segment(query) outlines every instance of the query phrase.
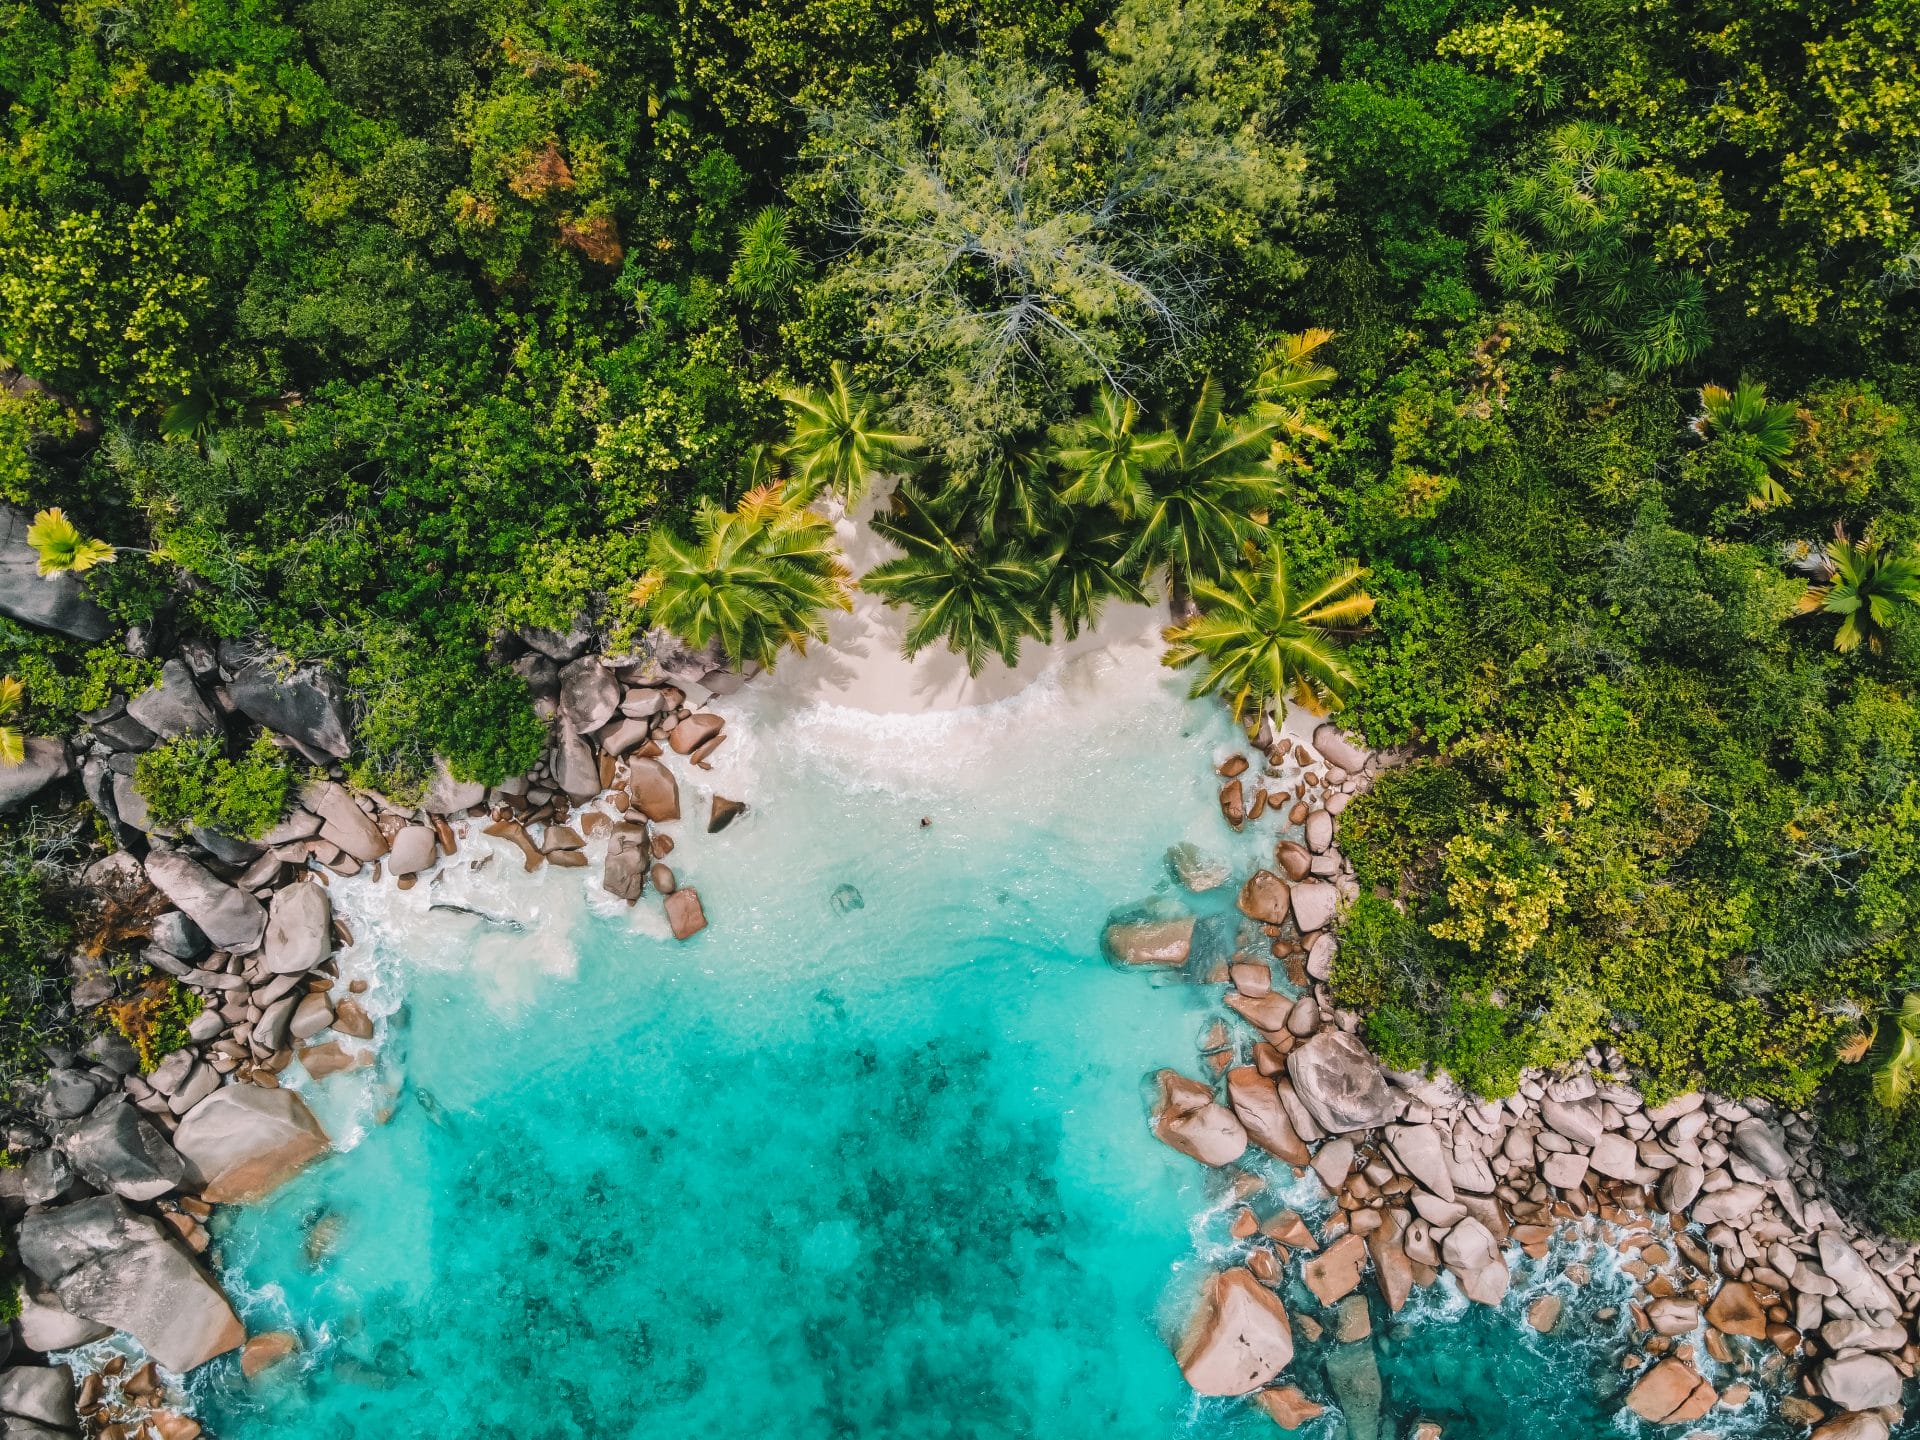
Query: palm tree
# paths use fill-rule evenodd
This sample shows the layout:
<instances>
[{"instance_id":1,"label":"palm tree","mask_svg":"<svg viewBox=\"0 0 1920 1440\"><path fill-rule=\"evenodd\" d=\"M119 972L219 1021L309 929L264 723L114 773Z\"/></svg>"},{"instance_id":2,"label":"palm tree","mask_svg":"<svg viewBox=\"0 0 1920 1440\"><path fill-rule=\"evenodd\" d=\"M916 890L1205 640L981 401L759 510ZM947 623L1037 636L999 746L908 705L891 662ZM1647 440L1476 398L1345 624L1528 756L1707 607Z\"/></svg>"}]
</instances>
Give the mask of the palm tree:
<instances>
[{"instance_id":1,"label":"palm tree","mask_svg":"<svg viewBox=\"0 0 1920 1440\"><path fill-rule=\"evenodd\" d=\"M825 639L824 611L850 608L849 574L832 543L832 525L826 520L784 500L770 484L752 490L729 512L708 501L694 515L698 541L688 542L664 527L654 531L649 542L650 568L631 592L635 602L647 605L656 621L697 648L717 641L730 660L772 668L782 648L790 644L803 653L808 639Z\"/></svg>"},{"instance_id":2,"label":"palm tree","mask_svg":"<svg viewBox=\"0 0 1920 1440\"><path fill-rule=\"evenodd\" d=\"M1166 456L1145 473L1142 500L1127 514L1137 528L1126 562L1136 574L1147 575L1165 567L1169 574L1169 598L1177 621L1190 612L1189 589L1194 581L1223 577L1232 569L1242 549L1263 533L1267 516L1282 489L1268 451L1272 428L1270 424L1231 419L1222 414L1222 390L1211 376L1202 385L1185 429L1174 434Z\"/></svg>"},{"instance_id":3,"label":"palm tree","mask_svg":"<svg viewBox=\"0 0 1920 1440\"><path fill-rule=\"evenodd\" d=\"M1276 431L1271 454L1276 463L1298 463L1302 457L1296 447L1305 439L1328 443L1332 435L1309 418L1305 402L1326 389L1338 377L1335 368L1313 358L1317 352L1334 338L1333 330L1316 328L1280 336L1268 349L1253 387L1257 402L1253 414Z\"/></svg>"},{"instance_id":4,"label":"palm tree","mask_svg":"<svg viewBox=\"0 0 1920 1440\"><path fill-rule=\"evenodd\" d=\"M1920 563L1912 557L1888 553L1879 541L1851 541L1842 525L1836 525L1835 538L1824 547L1823 582L1810 585L1798 603L1801 614L1823 612L1843 617L1833 640L1834 648L1843 653L1854 652L1863 642L1872 654L1882 653L1886 628L1891 623L1896 603L1920 607Z\"/></svg>"},{"instance_id":5,"label":"palm tree","mask_svg":"<svg viewBox=\"0 0 1920 1440\"><path fill-rule=\"evenodd\" d=\"M788 212L777 205L766 205L742 226L728 280L729 287L755 308L777 311L791 296L805 269L800 253L791 242Z\"/></svg>"},{"instance_id":6,"label":"palm tree","mask_svg":"<svg viewBox=\"0 0 1920 1440\"><path fill-rule=\"evenodd\" d=\"M1109 509L1059 506L1050 515L1044 531L1048 542L1039 557L1046 579L1041 602L1048 617L1059 616L1067 640L1075 639L1082 628L1096 625L1103 603L1110 598L1138 604L1147 603L1146 592L1124 567L1132 536L1125 521Z\"/></svg>"},{"instance_id":7,"label":"palm tree","mask_svg":"<svg viewBox=\"0 0 1920 1440\"><path fill-rule=\"evenodd\" d=\"M939 639L966 660L970 676L978 674L991 654L1010 666L1016 664L1022 640L1048 638L1042 599L1047 577L1041 564L1016 544L976 533L969 538L960 523L908 483L897 490L890 515L875 518L875 528L906 553L862 575L859 586L891 605L906 604L915 612L902 643L909 659Z\"/></svg>"},{"instance_id":8,"label":"palm tree","mask_svg":"<svg viewBox=\"0 0 1920 1440\"><path fill-rule=\"evenodd\" d=\"M0 766L12 767L23 763L25 752L23 731L13 723L23 707L25 696L24 688L18 680L11 676L0 678Z\"/></svg>"},{"instance_id":9,"label":"palm tree","mask_svg":"<svg viewBox=\"0 0 1920 1440\"><path fill-rule=\"evenodd\" d=\"M84 537L60 508L49 508L37 513L27 532L26 540L38 553L38 574L45 576L66 572L82 572L99 564L115 562L117 555L115 547L103 541Z\"/></svg>"},{"instance_id":10,"label":"palm tree","mask_svg":"<svg viewBox=\"0 0 1920 1440\"><path fill-rule=\"evenodd\" d=\"M1703 411L1689 424L1694 433L1704 438L1716 433L1744 437L1750 450L1753 487L1748 506L1760 511L1792 502L1778 475L1785 467L1801 431L1797 408L1790 404L1767 402L1764 384L1743 377L1731 392L1719 385L1704 385L1700 392Z\"/></svg>"},{"instance_id":11,"label":"palm tree","mask_svg":"<svg viewBox=\"0 0 1920 1440\"><path fill-rule=\"evenodd\" d=\"M804 504L824 490L837 494L848 507L856 504L875 475L903 465L909 452L919 445L917 436L880 428L877 400L852 389L844 367L838 360L831 365L831 383L825 391L796 388L781 392L790 414L790 432L782 453L790 469L786 498Z\"/></svg>"},{"instance_id":12,"label":"palm tree","mask_svg":"<svg viewBox=\"0 0 1920 1440\"><path fill-rule=\"evenodd\" d=\"M1054 461L1073 478L1060 495L1069 504L1110 506L1124 516L1136 514L1146 503L1146 475L1149 469L1166 461L1173 452L1176 437L1164 432L1138 432L1140 413L1134 399L1107 387L1098 392L1093 413L1056 429Z\"/></svg>"},{"instance_id":13,"label":"palm tree","mask_svg":"<svg viewBox=\"0 0 1920 1440\"><path fill-rule=\"evenodd\" d=\"M1283 547L1270 547L1264 568L1236 571L1223 586L1203 579L1195 584L1196 595L1206 607L1203 613L1165 630L1167 666L1178 669L1204 659L1208 667L1190 690L1194 698L1212 692L1226 695L1237 719L1252 733L1269 706L1277 702L1282 716L1289 697L1318 713L1342 707L1358 681L1333 642L1333 632L1364 620L1373 611L1374 598L1358 588L1368 571L1348 566L1308 596L1298 597L1292 592Z\"/></svg>"},{"instance_id":14,"label":"palm tree","mask_svg":"<svg viewBox=\"0 0 1920 1440\"><path fill-rule=\"evenodd\" d=\"M1900 1108L1911 1095L1916 1076L1920 1076L1920 992L1905 995L1899 1012L1895 1012L1896 1042L1891 1054L1872 1074L1872 1092L1877 1102L1890 1109Z\"/></svg>"},{"instance_id":15,"label":"palm tree","mask_svg":"<svg viewBox=\"0 0 1920 1440\"><path fill-rule=\"evenodd\" d=\"M1010 534L1032 534L1040 528L1043 516L1054 506L1054 493L1049 477L1047 452L1038 444L1007 440L988 457L975 473L956 469L939 495L942 505L963 506L984 538L991 540Z\"/></svg>"}]
</instances>

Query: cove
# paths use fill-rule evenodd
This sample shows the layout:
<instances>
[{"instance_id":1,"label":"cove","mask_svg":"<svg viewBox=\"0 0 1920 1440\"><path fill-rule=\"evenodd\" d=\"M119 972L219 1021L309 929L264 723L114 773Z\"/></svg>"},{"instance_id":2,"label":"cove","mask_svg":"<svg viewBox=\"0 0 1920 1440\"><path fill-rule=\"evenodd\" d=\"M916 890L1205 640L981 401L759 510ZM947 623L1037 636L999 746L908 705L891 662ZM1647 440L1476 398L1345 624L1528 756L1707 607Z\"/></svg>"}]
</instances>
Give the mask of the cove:
<instances>
[{"instance_id":1,"label":"cove","mask_svg":"<svg viewBox=\"0 0 1920 1440\"><path fill-rule=\"evenodd\" d=\"M234 1440L399 1435L1172 1435L1193 1407L1159 1331L1205 1181L1147 1133L1139 1087L1154 1064L1191 1055L1207 1009L1197 988L1115 973L1096 952L1107 910L1167 885L1163 851L1180 838L1227 849L1201 756L1224 721L1156 676L1109 676L1095 665L986 712L883 718L817 709L790 716L746 698L737 752L711 783L752 803L750 817L711 839L682 824L675 868L701 890L714 924L685 947L666 937L654 910L590 905L591 870L522 877L507 853L414 894L342 887L362 962L381 977L369 1003L404 992L378 1073L338 1078L311 1092L331 1131L351 1144L260 1206L232 1211L217 1238L225 1277L252 1330L296 1329L303 1355L251 1384L226 1363L197 1382L209 1429ZM427 904L460 904L518 928Z\"/></svg>"}]
</instances>

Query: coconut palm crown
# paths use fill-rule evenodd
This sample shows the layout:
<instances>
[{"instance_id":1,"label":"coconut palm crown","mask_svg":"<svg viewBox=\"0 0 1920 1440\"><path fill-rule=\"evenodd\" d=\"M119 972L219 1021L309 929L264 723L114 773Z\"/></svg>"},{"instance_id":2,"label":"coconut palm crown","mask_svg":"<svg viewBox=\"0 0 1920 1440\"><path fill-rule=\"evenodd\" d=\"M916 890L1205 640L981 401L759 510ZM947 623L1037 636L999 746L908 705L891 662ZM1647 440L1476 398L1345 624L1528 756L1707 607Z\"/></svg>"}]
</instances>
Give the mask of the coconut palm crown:
<instances>
[{"instance_id":1,"label":"coconut palm crown","mask_svg":"<svg viewBox=\"0 0 1920 1440\"><path fill-rule=\"evenodd\" d=\"M688 541L662 526L649 540L649 569L634 588L631 598L647 606L656 621L697 648L717 641L731 661L772 668L785 645L804 652L808 640L825 640L825 611L850 608L849 573L834 546L830 522L782 499L769 484L749 491L731 511L706 502L695 514L696 540Z\"/></svg>"},{"instance_id":2,"label":"coconut palm crown","mask_svg":"<svg viewBox=\"0 0 1920 1440\"><path fill-rule=\"evenodd\" d=\"M781 452L788 471L786 499L805 504L823 491L836 494L849 508L859 501L876 475L905 466L908 456L921 443L914 435L882 428L879 401L853 388L843 365L836 361L832 365L827 389L793 388L781 392L790 418L789 436Z\"/></svg>"},{"instance_id":3,"label":"coconut palm crown","mask_svg":"<svg viewBox=\"0 0 1920 1440\"><path fill-rule=\"evenodd\" d=\"M1357 686L1357 677L1340 652L1334 633L1362 623L1375 607L1373 597L1358 588L1368 572L1358 566L1348 566L1308 595L1297 595L1291 584L1285 550L1277 544L1269 548L1264 563L1234 572L1223 584L1202 580L1195 582L1195 597L1203 607L1201 614L1165 630L1167 666L1178 669L1205 660L1206 668L1190 689L1194 697L1216 692L1228 699L1237 720L1252 730L1271 706L1283 716L1289 698L1318 713L1342 708Z\"/></svg>"}]
</instances>

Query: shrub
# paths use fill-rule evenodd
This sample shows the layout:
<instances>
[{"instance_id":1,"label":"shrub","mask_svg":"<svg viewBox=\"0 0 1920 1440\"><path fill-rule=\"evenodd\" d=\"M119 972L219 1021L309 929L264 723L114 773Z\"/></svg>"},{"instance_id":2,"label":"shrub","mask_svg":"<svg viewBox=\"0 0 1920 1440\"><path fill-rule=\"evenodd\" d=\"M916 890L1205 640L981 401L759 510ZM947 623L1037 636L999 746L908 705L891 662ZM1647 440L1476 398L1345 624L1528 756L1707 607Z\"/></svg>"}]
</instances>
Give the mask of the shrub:
<instances>
[{"instance_id":1,"label":"shrub","mask_svg":"<svg viewBox=\"0 0 1920 1440\"><path fill-rule=\"evenodd\" d=\"M111 1001L104 1007L110 1024L136 1050L142 1074L151 1073L165 1056L184 1047L189 1042L189 1025L205 1009L202 995L169 977L158 977L144 983L132 995Z\"/></svg>"},{"instance_id":2,"label":"shrub","mask_svg":"<svg viewBox=\"0 0 1920 1440\"><path fill-rule=\"evenodd\" d=\"M255 839L273 826L285 811L292 774L283 752L263 733L237 761L226 758L219 737L182 736L141 755L134 774L134 787L147 804L153 820L165 827L203 828L238 839Z\"/></svg>"}]
</instances>

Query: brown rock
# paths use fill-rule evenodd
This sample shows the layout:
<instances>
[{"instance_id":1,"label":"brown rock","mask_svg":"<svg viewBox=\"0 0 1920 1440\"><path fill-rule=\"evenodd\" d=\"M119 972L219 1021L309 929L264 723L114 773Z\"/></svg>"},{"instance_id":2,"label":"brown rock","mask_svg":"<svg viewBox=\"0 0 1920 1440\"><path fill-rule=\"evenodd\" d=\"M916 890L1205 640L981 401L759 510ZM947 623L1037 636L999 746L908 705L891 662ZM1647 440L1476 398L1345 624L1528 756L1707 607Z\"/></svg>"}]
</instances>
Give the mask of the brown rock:
<instances>
[{"instance_id":1,"label":"brown rock","mask_svg":"<svg viewBox=\"0 0 1920 1440\"><path fill-rule=\"evenodd\" d=\"M1242 1395L1261 1388L1292 1361L1293 1343L1288 1314L1279 1298L1242 1266L1212 1274L1203 1287L1199 1304L1181 1340L1176 1357L1183 1373L1196 1393L1212 1396Z\"/></svg>"},{"instance_id":2,"label":"brown rock","mask_svg":"<svg viewBox=\"0 0 1920 1440\"><path fill-rule=\"evenodd\" d=\"M659 760L639 757L629 759L627 790L631 800L647 819L657 823L678 820L681 815L678 786L671 772ZM655 854L662 853L655 844Z\"/></svg>"},{"instance_id":3,"label":"brown rock","mask_svg":"<svg viewBox=\"0 0 1920 1440\"><path fill-rule=\"evenodd\" d=\"M688 716L674 727L668 737L669 746L678 754L689 755L710 740L719 735L724 725L724 718L706 711Z\"/></svg>"},{"instance_id":4,"label":"brown rock","mask_svg":"<svg viewBox=\"0 0 1920 1440\"><path fill-rule=\"evenodd\" d=\"M1253 1403L1282 1429L1291 1430L1298 1429L1325 1413L1325 1407L1314 1402L1297 1387L1291 1385L1260 1390L1253 1397Z\"/></svg>"},{"instance_id":5,"label":"brown rock","mask_svg":"<svg viewBox=\"0 0 1920 1440\"><path fill-rule=\"evenodd\" d=\"M656 862L650 868L649 877L655 888L664 896L672 895L677 889L677 881L672 870L665 863Z\"/></svg>"},{"instance_id":6,"label":"brown rock","mask_svg":"<svg viewBox=\"0 0 1920 1440\"><path fill-rule=\"evenodd\" d=\"M1238 907L1242 912L1263 923L1277 925L1284 923L1290 915L1290 891L1287 883L1271 871L1263 869L1250 878L1241 889L1238 899Z\"/></svg>"},{"instance_id":7,"label":"brown rock","mask_svg":"<svg viewBox=\"0 0 1920 1440\"><path fill-rule=\"evenodd\" d=\"M1187 964L1196 921L1191 915L1172 919L1119 922L1108 925L1104 935L1104 944L1107 954L1116 964L1131 968L1176 968Z\"/></svg>"},{"instance_id":8,"label":"brown rock","mask_svg":"<svg viewBox=\"0 0 1920 1440\"><path fill-rule=\"evenodd\" d=\"M254 1336L247 1340L241 1352L240 1363L244 1377L251 1379L298 1351L300 1347L297 1337L289 1331L273 1331Z\"/></svg>"},{"instance_id":9,"label":"brown rock","mask_svg":"<svg viewBox=\"0 0 1920 1440\"><path fill-rule=\"evenodd\" d=\"M1404 1249L1404 1236L1410 1218L1405 1210L1394 1208L1376 1212L1362 1212L1379 1215L1380 1225L1366 1236L1366 1244L1374 1265L1376 1280L1391 1312L1399 1313L1410 1296L1414 1280L1412 1264Z\"/></svg>"},{"instance_id":10,"label":"brown rock","mask_svg":"<svg viewBox=\"0 0 1920 1440\"><path fill-rule=\"evenodd\" d=\"M707 921L697 891L689 887L677 889L665 897L664 906L666 915L676 940L685 941L706 927Z\"/></svg>"},{"instance_id":11,"label":"brown rock","mask_svg":"<svg viewBox=\"0 0 1920 1440\"><path fill-rule=\"evenodd\" d=\"M1321 1304L1331 1306L1358 1287L1367 1258L1366 1244L1358 1235L1346 1234L1335 1241L1323 1252L1304 1262L1301 1268L1301 1278Z\"/></svg>"},{"instance_id":12,"label":"brown rock","mask_svg":"<svg viewBox=\"0 0 1920 1440\"><path fill-rule=\"evenodd\" d=\"M538 870L547 857L536 845L520 822L509 820L501 820L486 826L483 833L505 839L523 852L525 871L532 872Z\"/></svg>"},{"instance_id":13,"label":"brown rock","mask_svg":"<svg viewBox=\"0 0 1920 1440\"><path fill-rule=\"evenodd\" d=\"M1529 1307L1527 1313L1528 1323L1541 1334L1550 1334L1558 1324L1563 1308L1562 1297L1548 1293L1536 1299Z\"/></svg>"},{"instance_id":14,"label":"brown rock","mask_svg":"<svg viewBox=\"0 0 1920 1440\"><path fill-rule=\"evenodd\" d=\"M1726 1334L1765 1340L1767 1333L1767 1315L1750 1286L1742 1281L1732 1280L1724 1283L1707 1308L1706 1317L1708 1324Z\"/></svg>"},{"instance_id":15,"label":"brown rock","mask_svg":"<svg viewBox=\"0 0 1920 1440\"><path fill-rule=\"evenodd\" d=\"M301 1063L312 1078L319 1080L336 1073L355 1070L371 1065L374 1058L371 1052L362 1050L350 1050L337 1040L320 1045L303 1047L299 1052Z\"/></svg>"},{"instance_id":16,"label":"brown rock","mask_svg":"<svg viewBox=\"0 0 1920 1440\"><path fill-rule=\"evenodd\" d=\"M1251 1065L1230 1069L1225 1075L1228 1101L1252 1142L1289 1165L1307 1165L1311 1158L1310 1152L1293 1127L1282 1104L1274 1081Z\"/></svg>"},{"instance_id":17,"label":"brown rock","mask_svg":"<svg viewBox=\"0 0 1920 1440\"><path fill-rule=\"evenodd\" d=\"M1295 1002L1284 995L1272 992L1258 997L1230 991L1223 998L1223 1003L1257 1029L1270 1034L1287 1030L1290 1016L1295 1012Z\"/></svg>"},{"instance_id":18,"label":"brown rock","mask_svg":"<svg viewBox=\"0 0 1920 1440\"><path fill-rule=\"evenodd\" d=\"M1715 1388L1680 1358L1670 1358L1660 1362L1640 1377L1627 1396L1627 1406L1644 1419L1658 1423L1678 1424L1698 1420L1709 1412L1718 1399Z\"/></svg>"},{"instance_id":19,"label":"brown rock","mask_svg":"<svg viewBox=\"0 0 1920 1440\"><path fill-rule=\"evenodd\" d=\"M371 1039L374 1032L373 1023L360 1003L348 997L340 1001L335 1008L332 1028L338 1033L356 1038Z\"/></svg>"},{"instance_id":20,"label":"brown rock","mask_svg":"<svg viewBox=\"0 0 1920 1440\"><path fill-rule=\"evenodd\" d=\"M1276 861L1289 881L1296 882L1304 880L1309 876L1312 857L1306 847L1294 841L1287 840L1280 842L1276 848Z\"/></svg>"},{"instance_id":21,"label":"brown rock","mask_svg":"<svg viewBox=\"0 0 1920 1440\"><path fill-rule=\"evenodd\" d=\"M1219 803L1224 817L1235 830L1239 830L1246 822L1246 808L1243 783L1238 779L1232 779L1220 791Z\"/></svg>"},{"instance_id":22,"label":"brown rock","mask_svg":"<svg viewBox=\"0 0 1920 1440\"><path fill-rule=\"evenodd\" d=\"M1211 1088L1169 1069L1163 1069L1155 1076L1160 1092L1151 1121L1156 1138L1205 1165L1222 1166L1239 1159L1248 1146L1248 1133L1234 1113L1217 1102Z\"/></svg>"},{"instance_id":23,"label":"brown rock","mask_svg":"<svg viewBox=\"0 0 1920 1440\"><path fill-rule=\"evenodd\" d=\"M745 813L748 807L746 802L727 798L717 794L712 795L707 833L717 833L724 830L740 815Z\"/></svg>"}]
</instances>

